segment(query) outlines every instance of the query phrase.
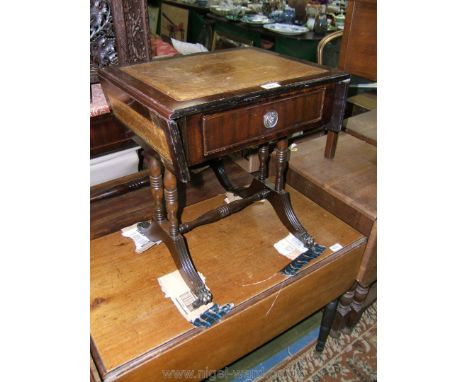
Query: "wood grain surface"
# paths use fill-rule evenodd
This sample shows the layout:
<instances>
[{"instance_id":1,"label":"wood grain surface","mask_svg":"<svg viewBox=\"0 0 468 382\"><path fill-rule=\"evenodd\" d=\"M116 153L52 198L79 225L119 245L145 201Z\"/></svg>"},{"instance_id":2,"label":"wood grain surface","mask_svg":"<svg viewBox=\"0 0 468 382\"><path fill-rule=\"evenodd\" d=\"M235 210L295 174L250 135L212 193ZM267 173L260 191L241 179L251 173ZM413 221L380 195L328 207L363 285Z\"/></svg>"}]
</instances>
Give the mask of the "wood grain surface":
<instances>
[{"instance_id":1,"label":"wood grain surface","mask_svg":"<svg viewBox=\"0 0 468 382\"><path fill-rule=\"evenodd\" d=\"M302 298L306 305L291 309L296 303L290 286L281 299L273 293L286 278L276 272L288 263L288 259L278 254L272 245L288 234L268 203L259 202L240 212L214 224L199 227L186 235L194 262L204 275L217 303L235 303L237 311L232 313L232 325L228 331L221 324L204 331L196 329L183 319L170 301L164 298L156 279L177 269L165 245L157 246L140 255L134 253L133 243L118 232L91 241L91 333L95 351L94 355L101 373L106 374L113 370L109 378L134 368L145 360L159 358L169 369L172 365L188 369L192 367L221 367L263 343L312 312L347 290L352 284L360 264L365 237L296 191L290 189L293 205L302 223L321 245L329 246L339 242L345 248L333 254L328 248L322 256L311 262L301 274L320 269L320 278L302 285ZM182 221L193 219L201 213L222 203L223 195L192 205L184 210ZM266 318L251 325L270 326L257 333L241 330L256 313L247 307L263 293L263 298L255 303ZM207 351L213 339L224 340L213 354L195 352L196 347L183 345L185 341L203 334L205 339L196 343ZM161 380L148 369L145 379L130 378L129 380ZM165 347L174 348L178 355L171 354ZM243 311L243 319L234 318ZM276 308L271 309L272 303L276 298Z\"/></svg>"},{"instance_id":2,"label":"wood grain surface","mask_svg":"<svg viewBox=\"0 0 468 382\"><path fill-rule=\"evenodd\" d=\"M193 335L167 350L160 352L156 350L149 352L141 359L123 366L107 375L106 381L133 382L149 382L167 380L167 372L175 371L179 373L178 380L202 380L219 369L257 348L321 308L345 290L350 283L362 254L362 245L344 253L331 255L321 264L314 264L296 277L279 284L250 300L236 311L221 322L208 330L199 330ZM184 378L180 376L180 371L190 373Z\"/></svg>"},{"instance_id":3,"label":"wood grain surface","mask_svg":"<svg viewBox=\"0 0 468 382\"><path fill-rule=\"evenodd\" d=\"M367 287L377 280L377 219L373 226L370 234L368 240L363 257L363 259L356 280L363 285Z\"/></svg>"},{"instance_id":4,"label":"wood grain surface","mask_svg":"<svg viewBox=\"0 0 468 382\"><path fill-rule=\"evenodd\" d=\"M244 108L227 111L204 116L202 124L203 147L205 156L221 151L237 147L244 147L263 138L270 139L280 134L287 135L290 130L303 128L322 119L325 96L325 87L318 87L312 91L296 94L290 97ZM264 114L273 111L277 113L277 123L272 127L267 128L264 124Z\"/></svg>"},{"instance_id":5,"label":"wood grain surface","mask_svg":"<svg viewBox=\"0 0 468 382\"><path fill-rule=\"evenodd\" d=\"M377 148L345 133L340 133L339 142L334 159L327 159L323 157L323 150L326 140L326 136L315 138L306 138L297 142L297 151L291 153L287 178L288 183L320 205L367 236L368 236L377 217Z\"/></svg>"},{"instance_id":6,"label":"wood grain surface","mask_svg":"<svg viewBox=\"0 0 468 382\"><path fill-rule=\"evenodd\" d=\"M351 74L365 78L370 80L377 81L377 0L350 0L347 9L344 32L340 51L339 68Z\"/></svg>"},{"instance_id":7,"label":"wood grain surface","mask_svg":"<svg viewBox=\"0 0 468 382\"><path fill-rule=\"evenodd\" d=\"M364 113L347 118L344 122L345 131L349 134L370 144L377 146L377 109L373 109Z\"/></svg>"},{"instance_id":8,"label":"wood grain surface","mask_svg":"<svg viewBox=\"0 0 468 382\"><path fill-rule=\"evenodd\" d=\"M211 54L180 57L169 60L156 60L151 62L122 68L122 71L164 93L178 101L182 101L250 88L273 82L279 82L316 74L327 73L326 69L308 65L282 57L266 53L259 50L225 50Z\"/></svg>"}]
</instances>

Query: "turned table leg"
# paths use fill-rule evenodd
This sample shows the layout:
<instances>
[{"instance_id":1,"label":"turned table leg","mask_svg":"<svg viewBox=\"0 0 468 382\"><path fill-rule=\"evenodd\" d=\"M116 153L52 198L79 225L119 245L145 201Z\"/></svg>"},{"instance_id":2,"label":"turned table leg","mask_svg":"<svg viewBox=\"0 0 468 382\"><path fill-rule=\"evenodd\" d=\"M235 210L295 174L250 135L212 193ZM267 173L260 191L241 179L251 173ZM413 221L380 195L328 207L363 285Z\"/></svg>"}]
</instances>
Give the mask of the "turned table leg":
<instances>
[{"instance_id":1,"label":"turned table leg","mask_svg":"<svg viewBox=\"0 0 468 382\"><path fill-rule=\"evenodd\" d=\"M259 161L259 173L258 178L261 182L265 182L268 176L268 170L269 150L269 146L270 145L266 144L260 146L258 151Z\"/></svg>"},{"instance_id":2,"label":"turned table leg","mask_svg":"<svg viewBox=\"0 0 468 382\"><path fill-rule=\"evenodd\" d=\"M339 303L338 303L332 327L331 336L337 338L341 334L340 332L346 325L349 314L351 310L350 305L353 299L354 293L354 286L339 298Z\"/></svg>"},{"instance_id":3,"label":"turned table leg","mask_svg":"<svg viewBox=\"0 0 468 382\"><path fill-rule=\"evenodd\" d=\"M328 304L327 304L324 310L321 322L320 330L317 342L316 349L318 352L322 352L324 349L334 318L338 302L337 298Z\"/></svg>"},{"instance_id":4,"label":"turned table leg","mask_svg":"<svg viewBox=\"0 0 468 382\"><path fill-rule=\"evenodd\" d=\"M164 173L164 194L166 205L168 223L167 232L169 236L165 241L171 253L184 280L194 294L198 299L192 304L195 308L211 301L212 297L199 275L193 263L189 253L185 239L179 232L178 207L177 178L167 167Z\"/></svg>"},{"instance_id":5,"label":"turned table leg","mask_svg":"<svg viewBox=\"0 0 468 382\"><path fill-rule=\"evenodd\" d=\"M347 321L347 325L350 329L354 327L357 323L362 315L363 311L363 304L369 292L369 287L362 285L358 283L355 290L352 302L351 301L349 316Z\"/></svg>"},{"instance_id":6,"label":"turned table leg","mask_svg":"<svg viewBox=\"0 0 468 382\"><path fill-rule=\"evenodd\" d=\"M177 181L176 176L170 171L166 169L164 176L164 195L166 204L167 216L169 223L169 234L173 239L178 235L178 216L177 218L178 206Z\"/></svg>"},{"instance_id":7,"label":"turned table leg","mask_svg":"<svg viewBox=\"0 0 468 382\"><path fill-rule=\"evenodd\" d=\"M162 174L162 168L160 160L153 154L147 154L145 151L145 160L148 166L149 172L149 177L152 195L154 202L155 207L153 216L155 221L160 223L165 220L164 202L163 197L164 199L163 179Z\"/></svg>"},{"instance_id":8,"label":"turned table leg","mask_svg":"<svg viewBox=\"0 0 468 382\"><path fill-rule=\"evenodd\" d=\"M276 167L275 192L270 194L267 198L272 205L281 221L290 232L303 243L306 247L310 248L315 244L314 240L304 228L297 217L292 207L289 193L284 190L284 184L285 174L288 163L288 141L286 138L278 141L276 151Z\"/></svg>"},{"instance_id":9,"label":"turned table leg","mask_svg":"<svg viewBox=\"0 0 468 382\"><path fill-rule=\"evenodd\" d=\"M212 298L211 294L200 277L193 263L189 253L185 239L179 232L177 179L173 172L166 167L162 177L162 169L160 161L154 156L148 155L148 161L152 189L152 193L155 203L155 208L154 217L151 224L148 228L141 228L141 232L152 241L157 241L162 240L169 250L185 282L196 298L192 305L196 308L201 305L210 302ZM167 214L167 219L166 221L164 210L164 200Z\"/></svg>"},{"instance_id":10,"label":"turned table leg","mask_svg":"<svg viewBox=\"0 0 468 382\"><path fill-rule=\"evenodd\" d=\"M288 141L287 138L279 140L277 143L276 162L276 170L275 191L280 192L284 190L284 183L285 171L287 166L288 146Z\"/></svg>"}]
</instances>

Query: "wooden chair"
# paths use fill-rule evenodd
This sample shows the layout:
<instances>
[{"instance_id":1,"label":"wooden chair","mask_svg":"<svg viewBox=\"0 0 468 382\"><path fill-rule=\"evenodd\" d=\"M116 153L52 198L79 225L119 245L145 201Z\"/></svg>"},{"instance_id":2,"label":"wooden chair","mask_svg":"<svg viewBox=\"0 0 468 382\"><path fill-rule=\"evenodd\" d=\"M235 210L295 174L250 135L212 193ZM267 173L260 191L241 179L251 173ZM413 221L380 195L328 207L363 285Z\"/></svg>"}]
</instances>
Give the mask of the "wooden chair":
<instances>
[{"instance_id":1,"label":"wooden chair","mask_svg":"<svg viewBox=\"0 0 468 382\"><path fill-rule=\"evenodd\" d=\"M325 50L327 45L332 41L341 40L338 68L355 76L373 81L377 81L377 41L376 20L377 0L349 0L344 31L339 31L329 35L320 42L317 49L318 64L324 64ZM356 277L356 283L338 300L332 301L325 307L317 347L318 352L323 350L328 335L332 329L332 335L337 336L342 329L348 330L357 323L365 308L375 297L374 289L370 294L371 284L376 286L377 246L377 221L376 210L375 206L369 209L368 223L364 233L368 236L368 241L359 272ZM317 198L328 204L332 200L332 206L324 207L330 210L337 209L341 202L343 208L332 212L346 221L346 215L351 216L350 212L357 203L348 194L347 199L352 200L352 205L335 200L327 191L319 190ZM368 125L363 131L360 120L368 121L369 117L375 121L375 113L371 112L368 116L354 117L348 132L356 137L376 146L376 136L368 137L362 132L370 130ZM326 147L327 158L334 158L338 139L338 132L328 130L327 134ZM363 232L362 227L357 227L348 222L355 228ZM372 204L376 205L375 199Z\"/></svg>"},{"instance_id":2,"label":"wooden chair","mask_svg":"<svg viewBox=\"0 0 468 382\"><path fill-rule=\"evenodd\" d=\"M376 14L377 6L377 0L350 0L348 6L346 16L345 26L342 36L338 66L339 69L359 77L373 81L377 81L377 18ZM333 158L335 153L338 140L338 131L328 130L325 154L326 158ZM325 38L322 44L318 46L318 56L322 61L324 46L340 36L341 32L336 32Z\"/></svg>"}]
</instances>

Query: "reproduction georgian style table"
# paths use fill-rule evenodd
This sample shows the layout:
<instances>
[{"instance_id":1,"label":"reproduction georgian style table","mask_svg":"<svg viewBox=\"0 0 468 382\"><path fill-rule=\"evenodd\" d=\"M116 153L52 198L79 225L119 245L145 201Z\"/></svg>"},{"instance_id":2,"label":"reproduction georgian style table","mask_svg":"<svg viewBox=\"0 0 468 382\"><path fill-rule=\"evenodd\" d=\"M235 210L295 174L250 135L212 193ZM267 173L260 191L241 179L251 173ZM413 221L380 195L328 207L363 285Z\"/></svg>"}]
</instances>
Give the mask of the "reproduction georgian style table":
<instances>
[{"instance_id":1,"label":"reproduction georgian style table","mask_svg":"<svg viewBox=\"0 0 468 382\"><path fill-rule=\"evenodd\" d=\"M242 48L166 59L122 67L110 67L100 70L99 75L108 102L115 116L136 134L135 140L145 149L145 158L148 165L155 207L154 216L150 226L142 229L143 233L153 241L161 240L166 244L187 284L197 298L195 306L208 302L213 298L198 273L193 263L183 234L201 225L215 222L259 200L265 199L270 202L281 222L308 247L314 246L314 240L302 226L292 208L288 192L283 189L288 157L288 136L295 132L323 126L329 133L324 155L333 158L337 134L341 128L349 75L337 70L290 58L255 48ZM239 195L241 199L208 211L192 221L180 223L177 184L190 182L190 166L209 162L225 189ZM256 177L249 187L235 187L226 175L221 158L227 154L252 146L258 146L260 163ZM270 144L276 140L276 177L273 185L267 178Z\"/></svg>"}]
</instances>

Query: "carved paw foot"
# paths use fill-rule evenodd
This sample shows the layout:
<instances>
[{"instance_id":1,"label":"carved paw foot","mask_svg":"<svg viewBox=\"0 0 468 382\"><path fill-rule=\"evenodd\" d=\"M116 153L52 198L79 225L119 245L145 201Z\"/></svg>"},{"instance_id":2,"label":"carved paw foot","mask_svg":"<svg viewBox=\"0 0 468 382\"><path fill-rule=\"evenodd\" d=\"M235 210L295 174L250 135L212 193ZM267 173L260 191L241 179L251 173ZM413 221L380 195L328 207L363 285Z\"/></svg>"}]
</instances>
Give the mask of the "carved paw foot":
<instances>
[{"instance_id":1,"label":"carved paw foot","mask_svg":"<svg viewBox=\"0 0 468 382\"><path fill-rule=\"evenodd\" d=\"M212 295L210 291L204 286L197 290L196 295L199 298L192 304L195 309L202 305L209 303L212 299Z\"/></svg>"},{"instance_id":2,"label":"carved paw foot","mask_svg":"<svg viewBox=\"0 0 468 382\"><path fill-rule=\"evenodd\" d=\"M295 236L308 248L312 248L315 244L315 240L306 232L301 232L303 233L297 233Z\"/></svg>"}]
</instances>

